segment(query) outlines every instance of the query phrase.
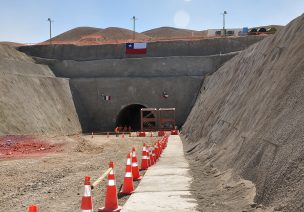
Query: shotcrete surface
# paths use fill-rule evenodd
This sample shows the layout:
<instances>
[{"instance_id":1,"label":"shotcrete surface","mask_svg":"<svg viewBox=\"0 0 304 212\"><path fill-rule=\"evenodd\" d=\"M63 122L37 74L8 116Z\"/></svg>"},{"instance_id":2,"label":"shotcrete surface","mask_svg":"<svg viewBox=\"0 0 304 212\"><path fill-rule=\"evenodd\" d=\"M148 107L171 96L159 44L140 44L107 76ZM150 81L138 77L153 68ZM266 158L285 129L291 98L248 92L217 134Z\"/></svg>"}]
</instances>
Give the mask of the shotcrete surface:
<instances>
[{"instance_id":1,"label":"shotcrete surface","mask_svg":"<svg viewBox=\"0 0 304 212\"><path fill-rule=\"evenodd\" d=\"M240 176L253 182L256 186L256 194L255 201L259 204L273 207L277 211L304 211L304 177L304 149L303 145L304 127L304 14L294 20L276 34L267 38L245 50L223 65L217 72L206 78L203 85L205 89L199 96L183 128L186 139L185 143L190 161L198 161L196 172L204 173L205 169L200 164L207 162L223 172L232 168L233 177ZM202 186L201 175L199 173L194 181L195 186ZM203 198L198 190L195 194L199 198ZM203 199L199 203L204 203Z\"/></svg>"},{"instance_id":2,"label":"shotcrete surface","mask_svg":"<svg viewBox=\"0 0 304 212\"><path fill-rule=\"evenodd\" d=\"M62 135L78 133L81 129L77 113L74 104L73 99L68 80L61 78L56 78L48 66L36 64L32 59L23 53L19 52L13 48L6 45L0 45L0 131L0 135L37 134L51 134Z\"/></svg>"}]
</instances>

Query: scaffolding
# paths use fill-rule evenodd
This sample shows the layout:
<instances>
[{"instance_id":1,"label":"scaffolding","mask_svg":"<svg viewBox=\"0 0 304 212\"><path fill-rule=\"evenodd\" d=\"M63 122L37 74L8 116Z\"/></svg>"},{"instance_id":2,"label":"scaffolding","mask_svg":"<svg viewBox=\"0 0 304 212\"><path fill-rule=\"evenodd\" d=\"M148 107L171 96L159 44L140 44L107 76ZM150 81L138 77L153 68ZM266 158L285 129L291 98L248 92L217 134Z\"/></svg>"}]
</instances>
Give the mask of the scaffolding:
<instances>
[{"instance_id":1,"label":"scaffolding","mask_svg":"<svg viewBox=\"0 0 304 212\"><path fill-rule=\"evenodd\" d=\"M157 126L158 112L157 108L142 108L141 111L141 131L155 131L157 130Z\"/></svg>"},{"instance_id":2,"label":"scaffolding","mask_svg":"<svg viewBox=\"0 0 304 212\"><path fill-rule=\"evenodd\" d=\"M159 130L172 130L174 129L176 125L175 108L159 108L159 124L158 126Z\"/></svg>"},{"instance_id":3,"label":"scaffolding","mask_svg":"<svg viewBox=\"0 0 304 212\"><path fill-rule=\"evenodd\" d=\"M162 130L164 131L171 130L175 129L176 123L176 121L175 108L158 108L160 109L154 108L142 108L141 111L141 131L153 131Z\"/></svg>"}]
</instances>

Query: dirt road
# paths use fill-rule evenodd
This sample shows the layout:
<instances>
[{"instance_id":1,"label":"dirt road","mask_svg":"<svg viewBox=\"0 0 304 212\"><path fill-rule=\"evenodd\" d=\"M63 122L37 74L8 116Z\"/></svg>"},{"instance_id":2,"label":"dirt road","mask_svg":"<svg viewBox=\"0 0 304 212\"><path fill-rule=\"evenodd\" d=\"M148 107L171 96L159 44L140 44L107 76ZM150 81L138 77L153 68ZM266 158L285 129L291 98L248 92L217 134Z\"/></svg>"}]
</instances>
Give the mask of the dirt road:
<instances>
[{"instance_id":1,"label":"dirt road","mask_svg":"<svg viewBox=\"0 0 304 212\"><path fill-rule=\"evenodd\" d=\"M62 149L55 152L44 155L38 155L6 159L0 160L0 165L1 169L0 176L0 207L0 211L26 211L29 204L37 204L39 207L39 211L48 212L52 212L79 211L83 192L83 176L90 175L93 181L99 177L103 172L107 170L109 161L113 160L115 167L115 172L118 189L123 182L127 154L131 149L133 145L136 149L137 156L140 161L142 146L143 143L151 144L158 139L157 137L151 138L131 138L127 137L123 140L112 135L109 139L105 136L97 135L92 140L91 136L81 136L48 138L47 141L53 145L62 144ZM106 181L92 191L94 210L104 205L104 197ZM128 197L123 197L119 199L119 204L122 206Z\"/></svg>"}]
</instances>

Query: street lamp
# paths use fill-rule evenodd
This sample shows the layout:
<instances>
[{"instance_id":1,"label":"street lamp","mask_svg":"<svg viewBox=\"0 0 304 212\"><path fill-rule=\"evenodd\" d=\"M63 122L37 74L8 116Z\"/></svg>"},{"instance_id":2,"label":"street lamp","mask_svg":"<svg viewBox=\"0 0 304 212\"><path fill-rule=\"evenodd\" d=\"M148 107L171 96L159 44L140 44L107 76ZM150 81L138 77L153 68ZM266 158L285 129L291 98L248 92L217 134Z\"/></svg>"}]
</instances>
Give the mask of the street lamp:
<instances>
[{"instance_id":1,"label":"street lamp","mask_svg":"<svg viewBox=\"0 0 304 212\"><path fill-rule=\"evenodd\" d=\"M50 39L49 40L51 46L52 42L51 44L52 32L52 22L55 22L50 18L49 17L47 21L49 21L49 29L50 27L49 31L50 35Z\"/></svg>"},{"instance_id":2,"label":"street lamp","mask_svg":"<svg viewBox=\"0 0 304 212\"><path fill-rule=\"evenodd\" d=\"M225 22L225 15L229 14L226 12L228 11L224 11L222 15L223 15L223 31L225 37L226 35Z\"/></svg>"},{"instance_id":3,"label":"street lamp","mask_svg":"<svg viewBox=\"0 0 304 212\"><path fill-rule=\"evenodd\" d=\"M136 21L138 20L134 15L131 20L133 20L133 40L135 40L135 33Z\"/></svg>"}]
</instances>

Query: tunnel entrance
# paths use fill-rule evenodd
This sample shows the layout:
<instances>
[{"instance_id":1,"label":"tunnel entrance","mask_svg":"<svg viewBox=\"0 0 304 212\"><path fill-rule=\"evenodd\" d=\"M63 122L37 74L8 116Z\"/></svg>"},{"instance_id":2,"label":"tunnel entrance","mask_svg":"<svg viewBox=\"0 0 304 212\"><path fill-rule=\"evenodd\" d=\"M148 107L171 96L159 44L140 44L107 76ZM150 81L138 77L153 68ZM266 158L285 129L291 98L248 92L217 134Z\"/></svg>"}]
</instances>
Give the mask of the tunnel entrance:
<instances>
[{"instance_id":1,"label":"tunnel entrance","mask_svg":"<svg viewBox=\"0 0 304 212\"><path fill-rule=\"evenodd\" d=\"M116 126L121 127L127 126L128 128L129 126L131 127L133 131L139 131L141 127L140 112L142 108L146 108L145 106L138 104L133 104L128 106L127 106L120 111L117 117L116 122Z\"/></svg>"}]
</instances>

